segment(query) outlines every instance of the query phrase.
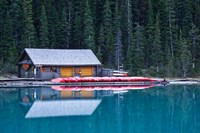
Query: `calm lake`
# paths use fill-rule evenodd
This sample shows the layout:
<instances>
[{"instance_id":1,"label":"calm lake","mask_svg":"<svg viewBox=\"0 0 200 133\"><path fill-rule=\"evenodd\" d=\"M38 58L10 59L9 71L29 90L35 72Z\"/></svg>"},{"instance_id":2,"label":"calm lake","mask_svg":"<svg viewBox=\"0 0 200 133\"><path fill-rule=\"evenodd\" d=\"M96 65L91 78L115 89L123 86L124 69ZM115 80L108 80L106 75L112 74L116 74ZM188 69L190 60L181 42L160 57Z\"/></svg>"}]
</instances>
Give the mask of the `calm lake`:
<instances>
[{"instance_id":1,"label":"calm lake","mask_svg":"<svg viewBox=\"0 0 200 133\"><path fill-rule=\"evenodd\" d=\"M51 88L9 88L11 89L0 88L0 133L77 133L200 133L200 85L168 85L166 86L160 86L137 90L120 91L106 90L76 90L72 89L67 91L56 90Z\"/></svg>"}]
</instances>

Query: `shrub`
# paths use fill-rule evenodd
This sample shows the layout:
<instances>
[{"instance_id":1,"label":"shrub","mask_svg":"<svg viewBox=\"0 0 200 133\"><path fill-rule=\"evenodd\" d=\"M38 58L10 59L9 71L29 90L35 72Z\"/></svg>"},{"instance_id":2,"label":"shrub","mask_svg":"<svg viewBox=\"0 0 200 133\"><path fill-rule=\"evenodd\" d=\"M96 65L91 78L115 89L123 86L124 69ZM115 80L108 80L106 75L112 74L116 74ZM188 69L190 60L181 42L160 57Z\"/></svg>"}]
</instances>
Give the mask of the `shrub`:
<instances>
[{"instance_id":1,"label":"shrub","mask_svg":"<svg viewBox=\"0 0 200 133\"><path fill-rule=\"evenodd\" d=\"M6 64L2 66L0 72L4 74L17 74L17 66L9 63L6 63Z\"/></svg>"}]
</instances>

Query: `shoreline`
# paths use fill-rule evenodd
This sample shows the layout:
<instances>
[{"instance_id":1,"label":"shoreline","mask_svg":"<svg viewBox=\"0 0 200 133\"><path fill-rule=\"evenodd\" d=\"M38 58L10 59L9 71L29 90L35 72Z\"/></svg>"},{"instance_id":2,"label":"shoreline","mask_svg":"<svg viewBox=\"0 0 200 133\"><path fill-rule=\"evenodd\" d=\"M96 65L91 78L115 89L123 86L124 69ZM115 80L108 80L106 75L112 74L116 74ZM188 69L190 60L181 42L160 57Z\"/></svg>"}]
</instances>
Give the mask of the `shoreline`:
<instances>
[{"instance_id":1,"label":"shoreline","mask_svg":"<svg viewBox=\"0 0 200 133\"><path fill-rule=\"evenodd\" d=\"M0 77L0 88L4 88L21 87L50 87L54 85L59 86L120 86L137 85L147 85L151 83L145 82L81 82L61 83L57 83L51 82L51 79L44 79L26 78L4 78ZM151 79L156 79L160 82L156 83L157 82L153 83L156 85L160 84L161 85L179 84L200 84L200 78L153 78ZM160 81L163 81L166 80L166 83L161 84L163 83Z\"/></svg>"}]
</instances>

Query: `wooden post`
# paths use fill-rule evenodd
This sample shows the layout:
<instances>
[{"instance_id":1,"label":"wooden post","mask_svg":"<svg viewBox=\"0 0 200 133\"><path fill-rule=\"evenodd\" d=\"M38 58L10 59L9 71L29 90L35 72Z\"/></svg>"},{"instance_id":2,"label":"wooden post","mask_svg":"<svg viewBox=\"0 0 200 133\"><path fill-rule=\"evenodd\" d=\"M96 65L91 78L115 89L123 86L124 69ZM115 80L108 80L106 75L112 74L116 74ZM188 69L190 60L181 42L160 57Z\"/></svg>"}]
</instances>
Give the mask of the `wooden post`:
<instances>
[{"instance_id":1,"label":"wooden post","mask_svg":"<svg viewBox=\"0 0 200 133\"><path fill-rule=\"evenodd\" d=\"M21 65L18 65L18 78L21 78Z\"/></svg>"}]
</instances>

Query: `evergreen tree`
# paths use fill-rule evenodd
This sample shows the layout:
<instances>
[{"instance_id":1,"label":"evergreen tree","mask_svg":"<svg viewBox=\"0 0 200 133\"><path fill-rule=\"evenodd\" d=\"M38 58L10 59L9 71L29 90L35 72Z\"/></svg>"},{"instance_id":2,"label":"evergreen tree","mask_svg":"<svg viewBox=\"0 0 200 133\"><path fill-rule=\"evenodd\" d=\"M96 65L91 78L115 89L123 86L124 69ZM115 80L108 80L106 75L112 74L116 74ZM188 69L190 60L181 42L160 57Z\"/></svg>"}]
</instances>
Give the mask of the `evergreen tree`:
<instances>
[{"instance_id":1,"label":"evergreen tree","mask_svg":"<svg viewBox=\"0 0 200 133\"><path fill-rule=\"evenodd\" d=\"M61 29L62 37L61 48L65 48L63 49L69 48L69 34L67 33L69 33L68 29L69 31L68 27L69 29L69 24L67 20L67 17L66 8L63 8L62 14L61 17Z\"/></svg>"},{"instance_id":2,"label":"evergreen tree","mask_svg":"<svg viewBox=\"0 0 200 133\"><path fill-rule=\"evenodd\" d=\"M33 24L33 20L32 16L33 18L32 5L32 0L24 0L23 4L24 14L24 30L22 38L23 42L21 43L25 44L23 46L24 48L29 47L29 48L34 47L36 47L37 41L36 37L36 33L35 28Z\"/></svg>"},{"instance_id":3,"label":"evergreen tree","mask_svg":"<svg viewBox=\"0 0 200 133\"><path fill-rule=\"evenodd\" d=\"M174 63L175 63L174 59L175 61L174 56L171 56L171 52L169 47L167 50L167 68L166 66L167 75L165 76L170 77L176 76L174 75L174 71L176 71L174 68Z\"/></svg>"},{"instance_id":4,"label":"evergreen tree","mask_svg":"<svg viewBox=\"0 0 200 133\"><path fill-rule=\"evenodd\" d=\"M167 56L170 49L169 48L169 38L168 40L169 36L168 27L169 27L167 7L167 3L166 0L161 0L157 3L160 3L158 4L158 8L157 15L159 12L159 18L161 38L161 48L164 55L163 54L163 59L162 61L164 65L167 65L168 63L168 58Z\"/></svg>"},{"instance_id":5,"label":"evergreen tree","mask_svg":"<svg viewBox=\"0 0 200 133\"><path fill-rule=\"evenodd\" d=\"M132 8L131 1L129 0L127 0L127 25L128 23L127 27L128 41L128 46L129 48L132 43L133 39L133 30L132 25L133 27L132 18Z\"/></svg>"},{"instance_id":6,"label":"evergreen tree","mask_svg":"<svg viewBox=\"0 0 200 133\"><path fill-rule=\"evenodd\" d=\"M121 43L122 36L121 29L119 29L116 37L116 42L115 47L116 45L115 50L115 60L118 71L120 68L120 66L123 66L122 59L123 59L122 54L122 41Z\"/></svg>"},{"instance_id":7,"label":"evergreen tree","mask_svg":"<svg viewBox=\"0 0 200 133\"><path fill-rule=\"evenodd\" d=\"M133 63L134 65L134 70L137 76L138 75L140 74L140 69L144 68L144 47L145 43L144 28L138 24L137 25L135 28L134 39L133 41L134 45L133 44L134 49L133 50L134 54L133 58L134 57Z\"/></svg>"},{"instance_id":8,"label":"evergreen tree","mask_svg":"<svg viewBox=\"0 0 200 133\"><path fill-rule=\"evenodd\" d=\"M14 40L16 45L17 51L18 54L20 55L23 49L19 49L23 47L20 45L22 45L21 41L23 30L22 31L23 27L23 5L22 7L23 3L22 4L21 0L13 0L11 6L10 11L11 9L11 16L13 19L12 18L13 23L12 21L13 25L13 30Z\"/></svg>"},{"instance_id":9,"label":"evergreen tree","mask_svg":"<svg viewBox=\"0 0 200 133\"><path fill-rule=\"evenodd\" d=\"M85 10L84 19L84 23L83 21L84 25L84 43L85 47L91 49L94 53L96 50L95 42L94 38L95 38L94 28L91 11L90 9L89 2L87 1Z\"/></svg>"},{"instance_id":10,"label":"evergreen tree","mask_svg":"<svg viewBox=\"0 0 200 133\"><path fill-rule=\"evenodd\" d=\"M115 35L115 64L117 67L118 70L120 65L121 66L123 64L122 59L123 61L122 48L122 37L121 26L120 28L121 24L121 15L120 11L118 7L118 2L116 2L115 8L114 23L114 31L113 31Z\"/></svg>"},{"instance_id":11,"label":"evergreen tree","mask_svg":"<svg viewBox=\"0 0 200 133\"><path fill-rule=\"evenodd\" d=\"M18 60L19 56L16 45L15 44L11 46L10 47L8 51L8 62L12 64L16 64Z\"/></svg>"},{"instance_id":12,"label":"evergreen tree","mask_svg":"<svg viewBox=\"0 0 200 133\"><path fill-rule=\"evenodd\" d=\"M58 18L57 11L56 13L55 7L52 2L51 0L49 1L50 0L45 0L44 3L46 11L47 20L48 24L48 34L49 42L49 46L46 47L52 48L56 48L56 41L55 28L57 28L57 24Z\"/></svg>"},{"instance_id":13,"label":"evergreen tree","mask_svg":"<svg viewBox=\"0 0 200 133\"><path fill-rule=\"evenodd\" d=\"M174 0L167 0L167 5L168 21L168 26L169 30L168 28L169 36L169 43L171 54L171 56L174 56L175 48L175 42L176 44L175 35L176 28L175 21L175 16L174 5L175 7L174 2Z\"/></svg>"},{"instance_id":14,"label":"evergreen tree","mask_svg":"<svg viewBox=\"0 0 200 133\"><path fill-rule=\"evenodd\" d=\"M180 60L181 58L181 65L182 75L184 78L187 77L187 72L188 74L191 58L191 54L189 50L188 51L188 46L187 42L185 38L182 38L182 33L180 33L179 39L179 43L181 50L180 58L181 56Z\"/></svg>"},{"instance_id":15,"label":"evergreen tree","mask_svg":"<svg viewBox=\"0 0 200 133\"><path fill-rule=\"evenodd\" d=\"M43 1L39 0L32 0L31 4L32 3L31 11L32 9L32 14L33 24L35 28L37 38L39 39L37 40L40 41L39 38L40 40L40 35L41 21L42 11ZM38 42L36 47L40 47L41 43L40 45L40 42Z\"/></svg>"},{"instance_id":16,"label":"evergreen tree","mask_svg":"<svg viewBox=\"0 0 200 133\"><path fill-rule=\"evenodd\" d=\"M97 48L97 56L100 61L100 62L104 63L102 55L103 55L104 51L103 47L104 48L105 47L105 43L104 28L102 24L100 27L100 32L98 37L98 41L97 45L98 43Z\"/></svg>"},{"instance_id":17,"label":"evergreen tree","mask_svg":"<svg viewBox=\"0 0 200 133\"><path fill-rule=\"evenodd\" d=\"M153 45L152 47L152 43L154 39L154 33L153 35L154 29L154 19L152 5L151 0L149 0L148 3L148 12L147 27L146 31L147 35L146 34L147 38L147 43L145 45L145 60L146 60L145 62L147 63L146 66L152 66L150 65L154 64L153 59L154 59L153 54L154 51L152 49Z\"/></svg>"},{"instance_id":18,"label":"evergreen tree","mask_svg":"<svg viewBox=\"0 0 200 133\"><path fill-rule=\"evenodd\" d=\"M73 10L72 5L72 0L68 0L67 3L67 5L68 9L67 7L68 13L67 11L68 18L67 16L68 21L67 19L68 25L67 30L68 28L67 34L67 38L68 36L67 40L68 39L66 43L68 49L69 48L70 48L72 44L72 40L71 42L72 38L72 11L73 13L72 8Z\"/></svg>"},{"instance_id":19,"label":"evergreen tree","mask_svg":"<svg viewBox=\"0 0 200 133\"><path fill-rule=\"evenodd\" d=\"M57 11L59 18L63 12L64 7L66 10L66 0L57 0L59 1L54 1L56 11Z\"/></svg>"},{"instance_id":20,"label":"evergreen tree","mask_svg":"<svg viewBox=\"0 0 200 133\"><path fill-rule=\"evenodd\" d=\"M152 56L152 61L154 65L155 66L156 66L157 73L160 69L160 66L164 65L162 64L163 62L163 56L161 44L161 36L160 27L159 12L156 17L156 22L154 27L155 27L152 45L152 54L151 52Z\"/></svg>"},{"instance_id":21,"label":"evergreen tree","mask_svg":"<svg viewBox=\"0 0 200 133\"><path fill-rule=\"evenodd\" d=\"M138 0L134 0L133 2L132 0L132 13L133 13L132 17L133 15L132 20L133 24L138 23L136 22L140 22L140 8L141 10L140 6L140 2L142 1Z\"/></svg>"},{"instance_id":22,"label":"evergreen tree","mask_svg":"<svg viewBox=\"0 0 200 133\"><path fill-rule=\"evenodd\" d=\"M67 25L63 24L62 25L63 19L67 19L66 18L62 18L62 14L60 15L58 11L56 9L56 5L55 3L54 9L54 13L55 17L54 15L55 21L54 19L55 24L54 22L53 27L55 38L55 43L54 48L58 48L60 49L64 48L63 41L63 35L64 37L63 33L64 29L62 28Z\"/></svg>"},{"instance_id":23,"label":"evergreen tree","mask_svg":"<svg viewBox=\"0 0 200 133\"><path fill-rule=\"evenodd\" d=\"M121 13L120 9L118 5L118 2L116 2L115 9L114 18L114 20L113 27L114 25L113 32L116 36L118 32L118 31L121 27Z\"/></svg>"},{"instance_id":24,"label":"evergreen tree","mask_svg":"<svg viewBox=\"0 0 200 133\"><path fill-rule=\"evenodd\" d=\"M189 32L189 40L191 53L192 59L192 67L195 68L197 63L199 63L199 60L198 59L200 56L199 52L200 48L200 32L198 28L197 29L196 25L192 24L191 27L192 27L190 31Z\"/></svg>"},{"instance_id":25,"label":"evergreen tree","mask_svg":"<svg viewBox=\"0 0 200 133\"><path fill-rule=\"evenodd\" d=\"M127 49L126 60L125 65L125 69L129 71L129 75L136 75L137 73L137 72L134 62L135 57L134 53L135 51L134 50L134 46L132 45Z\"/></svg>"},{"instance_id":26,"label":"evergreen tree","mask_svg":"<svg viewBox=\"0 0 200 133\"><path fill-rule=\"evenodd\" d=\"M73 36L73 48L84 48L84 44L83 46L84 42L83 40L84 38L84 25L83 21L84 17L85 1L74 1L73 7L74 5L73 11L74 9L73 14L74 14L73 17L73 32L72 30L73 34L72 32Z\"/></svg>"},{"instance_id":27,"label":"evergreen tree","mask_svg":"<svg viewBox=\"0 0 200 133\"><path fill-rule=\"evenodd\" d=\"M80 25L82 25L80 13L77 11L75 13L75 17L73 23L73 44L72 48L83 48L82 45L82 26Z\"/></svg>"},{"instance_id":28,"label":"evergreen tree","mask_svg":"<svg viewBox=\"0 0 200 133\"><path fill-rule=\"evenodd\" d=\"M5 0L1 0L0 3L0 64L4 61L5 63L5 59L4 52L6 52L5 48L4 50L4 45L5 45L3 41L3 33L4 35L3 30L4 32L5 19L8 17L5 17L5 13L7 15L6 9L7 7L7 1Z\"/></svg>"},{"instance_id":29,"label":"evergreen tree","mask_svg":"<svg viewBox=\"0 0 200 133\"><path fill-rule=\"evenodd\" d=\"M62 49L69 48L90 48L96 53L99 60L103 63L105 67L114 68L125 63L126 68L135 75L143 74L144 70L156 70L160 72L166 71L166 76L186 76L190 74L195 75L199 73L200 43L200 0L158 0L160 1L152 0L95 0L80 1L66 0L22 0L0 0L0 64L5 63L14 63L19 55L25 47L48 48L58 48Z\"/></svg>"},{"instance_id":30,"label":"evergreen tree","mask_svg":"<svg viewBox=\"0 0 200 133\"><path fill-rule=\"evenodd\" d=\"M3 26L2 38L1 51L0 50L1 54L0 52L2 62L5 63L8 61L8 54L10 47L15 46L14 40L13 38L13 34L12 21L10 17L9 11L7 11L5 19L5 22Z\"/></svg>"},{"instance_id":31,"label":"evergreen tree","mask_svg":"<svg viewBox=\"0 0 200 133\"><path fill-rule=\"evenodd\" d=\"M180 31L182 31L182 35L186 37L188 34L189 29L190 31L190 25L192 22L192 7L193 9L192 1L186 0L178 0L174 1L174 5L176 8L177 25L178 31L182 30Z\"/></svg>"},{"instance_id":32,"label":"evergreen tree","mask_svg":"<svg viewBox=\"0 0 200 133\"><path fill-rule=\"evenodd\" d=\"M40 18L40 27L39 32L40 30L39 36L40 46L38 47L43 48L47 48L49 46L48 31L48 24L46 15L46 11L44 6L42 6L42 12Z\"/></svg>"},{"instance_id":33,"label":"evergreen tree","mask_svg":"<svg viewBox=\"0 0 200 133\"><path fill-rule=\"evenodd\" d=\"M128 27L127 11L127 7L128 3L127 5L127 0L121 0L119 6L120 4L120 22L121 22L120 26L122 34L122 46L123 44L122 49L123 55L125 58L125 60L126 60L127 54L128 48L128 33L127 29L128 31L127 25ZM133 20L135 17L134 15ZM115 34L117 34L116 32ZM128 61L125 61L126 62Z\"/></svg>"},{"instance_id":34,"label":"evergreen tree","mask_svg":"<svg viewBox=\"0 0 200 133\"><path fill-rule=\"evenodd\" d=\"M113 29L112 17L112 13L110 8L110 4L108 0L105 1L104 9L103 14L104 12L103 23L104 29L105 33L104 31L105 41L105 48L104 46L105 51L103 55L104 55L103 60L105 60L105 61L108 66L108 67L112 68L114 63L114 59L113 61L114 55L114 44Z\"/></svg>"},{"instance_id":35,"label":"evergreen tree","mask_svg":"<svg viewBox=\"0 0 200 133\"><path fill-rule=\"evenodd\" d=\"M146 26L147 24L147 17L148 7L148 3L147 5L148 1L146 0L141 0L139 1L140 5L140 9L139 7L140 11L139 16L139 24L142 26Z\"/></svg>"},{"instance_id":36,"label":"evergreen tree","mask_svg":"<svg viewBox=\"0 0 200 133\"><path fill-rule=\"evenodd\" d=\"M192 8L193 6L192 10L193 18L193 22L191 23L194 23L199 30L200 28L200 23L199 25L200 17L200 0L193 0L192 3Z\"/></svg>"}]
</instances>

